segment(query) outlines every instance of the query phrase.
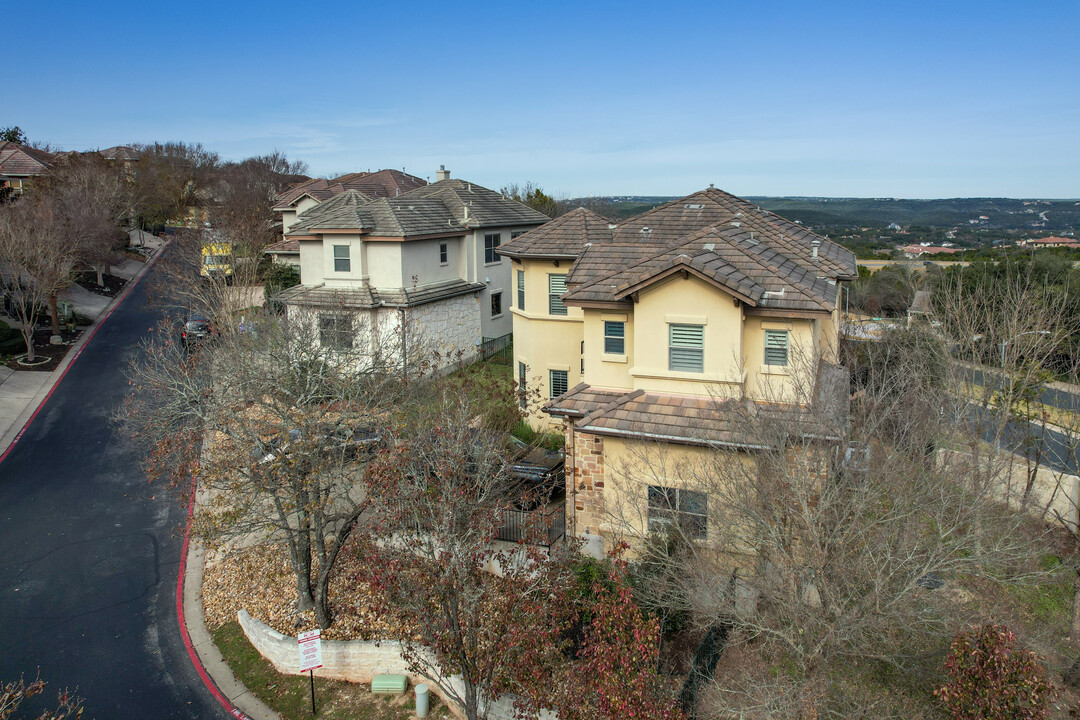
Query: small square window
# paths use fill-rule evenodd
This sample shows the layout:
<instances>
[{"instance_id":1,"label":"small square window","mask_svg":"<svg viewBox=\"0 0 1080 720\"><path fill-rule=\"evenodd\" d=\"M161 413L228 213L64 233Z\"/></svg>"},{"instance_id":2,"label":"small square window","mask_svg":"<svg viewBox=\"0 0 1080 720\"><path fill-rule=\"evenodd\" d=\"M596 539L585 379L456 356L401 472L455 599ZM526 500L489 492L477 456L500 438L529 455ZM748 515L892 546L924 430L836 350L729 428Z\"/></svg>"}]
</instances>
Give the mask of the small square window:
<instances>
[{"instance_id":1,"label":"small square window","mask_svg":"<svg viewBox=\"0 0 1080 720\"><path fill-rule=\"evenodd\" d=\"M608 354L616 354L621 355L625 353L625 326L624 322L604 321L604 352Z\"/></svg>"},{"instance_id":2,"label":"small square window","mask_svg":"<svg viewBox=\"0 0 1080 720\"><path fill-rule=\"evenodd\" d=\"M496 317L502 315L502 311L501 292L493 292L491 295L491 316Z\"/></svg>"},{"instance_id":3,"label":"small square window","mask_svg":"<svg viewBox=\"0 0 1080 720\"><path fill-rule=\"evenodd\" d=\"M350 246L346 245L333 245L334 268L335 272L350 272L351 268L350 251Z\"/></svg>"},{"instance_id":4,"label":"small square window","mask_svg":"<svg viewBox=\"0 0 1080 720\"><path fill-rule=\"evenodd\" d=\"M440 243L439 248L439 261L442 266L448 264L448 243Z\"/></svg>"},{"instance_id":5,"label":"small square window","mask_svg":"<svg viewBox=\"0 0 1080 720\"><path fill-rule=\"evenodd\" d=\"M486 234L484 242L485 244L485 264L491 264L500 262L501 258L495 250L501 243L501 234Z\"/></svg>"},{"instance_id":6,"label":"small square window","mask_svg":"<svg viewBox=\"0 0 1080 720\"><path fill-rule=\"evenodd\" d=\"M788 331L784 330L764 330L764 364L768 366L788 366L789 335Z\"/></svg>"},{"instance_id":7,"label":"small square window","mask_svg":"<svg viewBox=\"0 0 1080 720\"><path fill-rule=\"evenodd\" d=\"M550 376L550 398L554 399L566 393L568 389L568 371L564 370L551 370L549 374Z\"/></svg>"}]
</instances>

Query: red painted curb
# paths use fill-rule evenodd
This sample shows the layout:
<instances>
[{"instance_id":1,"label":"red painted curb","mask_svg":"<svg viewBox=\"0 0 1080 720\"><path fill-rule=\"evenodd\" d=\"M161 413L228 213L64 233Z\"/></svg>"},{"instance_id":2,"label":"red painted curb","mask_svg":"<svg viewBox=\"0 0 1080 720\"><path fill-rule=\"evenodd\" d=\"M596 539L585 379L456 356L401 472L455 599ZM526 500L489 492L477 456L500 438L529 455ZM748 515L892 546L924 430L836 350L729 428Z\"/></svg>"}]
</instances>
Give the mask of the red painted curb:
<instances>
[{"instance_id":1,"label":"red painted curb","mask_svg":"<svg viewBox=\"0 0 1080 720\"><path fill-rule=\"evenodd\" d=\"M40 411L47 403L54 391L61 383L72 366L98 331L138 284L160 256L162 252L169 243L167 241L155 256L148 260L146 266L137 277L132 279L108 312L97 323L75 353L70 359L65 358L67 364L63 371L30 417L16 435L9 446L0 456L1 463L17 444Z\"/></svg>"},{"instance_id":2,"label":"red painted curb","mask_svg":"<svg viewBox=\"0 0 1080 720\"><path fill-rule=\"evenodd\" d=\"M177 583L176 600L176 606L179 625L184 645L197 672L211 694L225 710L239 720L251 720L248 716L235 707L219 689L209 676L194 647L187 628L183 604L183 593L190 536L191 519L194 507L195 483L193 479L189 504L187 522L181 552L181 559Z\"/></svg>"}]
</instances>

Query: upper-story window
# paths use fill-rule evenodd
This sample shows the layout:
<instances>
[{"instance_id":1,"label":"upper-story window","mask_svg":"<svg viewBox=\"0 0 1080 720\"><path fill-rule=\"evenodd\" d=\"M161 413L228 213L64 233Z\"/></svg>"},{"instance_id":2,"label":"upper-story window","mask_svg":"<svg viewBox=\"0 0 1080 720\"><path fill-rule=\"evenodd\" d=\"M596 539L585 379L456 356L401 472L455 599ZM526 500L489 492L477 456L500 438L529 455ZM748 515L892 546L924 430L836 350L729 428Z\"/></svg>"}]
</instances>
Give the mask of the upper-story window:
<instances>
[{"instance_id":1,"label":"upper-story window","mask_svg":"<svg viewBox=\"0 0 1080 720\"><path fill-rule=\"evenodd\" d=\"M663 532L673 523L688 537L696 539L705 538L707 530L707 518L708 496L701 492L658 486L649 486L647 494L648 516L648 532Z\"/></svg>"},{"instance_id":2,"label":"upper-story window","mask_svg":"<svg viewBox=\"0 0 1080 720\"><path fill-rule=\"evenodd\" d=\"M549 315L559 315L563 316L567 315L567 309L560 296L566 293L566 274L548 274Z\"/></svg>"},{"instance_id":3,"label":"upper-story window","mask_svg":"<svg viewBox=\"0 0 1080 720\"><path fill-rule=\"evenodd\" d=\"M669 324L669 370L688 372L703 372L703 325Z\"/></svg>"},{"instance_id":4,"label":"upper-story window","mask_svg":"<svg viewBox=\"0 0 1080 720\"><path fill-rule=\"evenodd\" d=\"M444 242L439 244L439 259L440 265L444 265L448 264L448 244Z\"/></svg>"},{"instance_id":5,"label":"upper-story window","mask_svg":"<svg viewBox=\"0 0 1080 720\"><path fill-rule=\"evenodd\" d=\"M564 370L549 370L549 381L550 398L554 399L566 393L568 389L568 371Z\"/></svg>"},{"instance_id":6,"label":"upper-story window","mask_svg":"<svg viewBox=\"0 0 1080 720\"><path fill-rule=\"evenodd\" d=\"M333 245L334 272L350 272L351 268L350 251L350 246L346 245Z\"/></svg>"},{"instance_id":7,"label":"upper-story window","mask_svg":"<svg viewBox=\"0 0 1080 720\"><path fill-rule=\"evenodd\" d=\"M502 307L501 292L493 292L490 297L491 305L491 317L495 318L502 315Z\"/></svg>"},{"instance_id":8,"label":"upper-story window","mask_svg":"<svg viewBox=\"0 0 1080 720\"><path fill-rule=\"evenodd\" d=\"M524 270L516 270L517 294L517 305L519 310L525 310L525 274Z\"/></svg>"},{"instance_id":9,"label":"upper-story window","mask_svg":"<svg viewBox=\"0 0 1080 720\"><path fill-rule=\"evenodd\" d=\"M520 236L524 234L525 231L514 231L512 232L511 233L511 240L515 239Z\"/></svg>"},{"instance_id":10,"label":"upper-story window","mask_svg":"<svg viewBox=\"0 0 1080 720\"><path fill-rule=\"evenodd\" d=\"M604 321L604 352L607 354L614 354L621 355L625 353L625 322Z\"/></svg>"},{"instance_id":11,"label":"upper-story window","mask_svg":"<svg viewBox=\"0 0 1080 720\"><path fill-rule=\"evenodd\" d=\"M501 258L496 251L501 242L501 234L486 234L484 240L485 264L491 264L500 262Z\"/></svg>"},{"instance_id":12,"label":"upper-story window","mask_svg":"<svg viewBox=\"0 0 1080 720\"><path fill-rule=\"evenodd\" d=\"M770 366L787 366L789 361L789 334L787 330L764 330L764 364Z\"/></svg>"}]
</instances>

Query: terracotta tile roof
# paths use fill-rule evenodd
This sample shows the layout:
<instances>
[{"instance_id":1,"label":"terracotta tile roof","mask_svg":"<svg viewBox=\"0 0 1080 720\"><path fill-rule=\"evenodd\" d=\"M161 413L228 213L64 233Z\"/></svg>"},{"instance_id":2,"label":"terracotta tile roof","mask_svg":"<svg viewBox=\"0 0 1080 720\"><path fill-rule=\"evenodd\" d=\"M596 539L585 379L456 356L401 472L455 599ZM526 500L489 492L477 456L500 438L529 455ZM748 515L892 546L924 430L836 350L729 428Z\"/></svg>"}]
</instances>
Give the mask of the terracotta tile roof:
<instances>
[{"instance_id":1,"label":"terracotta tile roof","mask_svg":"<svg viewBox=\"0 0 1080 720\"><path fill-rule=\"evenodd\" d=\"M97 151L106 159L111 160L131 161L138 160L140 156L139 152L129 146L116 146Z\"/></svg>"},{"instance_id":2,"label":"terracotta tile roof","mask_svg":"<svg viewBox=\"0 0 1080 720\"><path fill-rule=\"evenodd\" d=\"M264 254L299 254L300 249L298 240L285 240L267 246L264 250Z\"/></svg>"},{"instance_id":3,"label":"terracotta tile roof","mask_svg":"<svg viewBox=\"0 0 1080 720\"><path fill-rule=\"evenodd\" d=\"M611 243L614 224L611 220L585 208L577 208L507 243L500 245L500 254L513 257L574 258L581 254L589 243Z\"/></svg>"},{"instance_id":4,"label":"terracotta tile roof","mask_svg":"<svg viewBox=\"0 0 1080 720\"><path fill-rule=\"evenodd\" d=\"M540 225L549 221L549 217L517 201L482 186L461 179L448 179L413 190L400 196L401 199L412 198L432 198L443 202L454 218L468 228Z\"/></svg>"},{"instance_id":5,"label":"terracotta tile roof","mask_svg":"<svg viewBox=\"0 0 1080 720\"><path fill-rule=\"evenodd\" d=\"M594 388L585 383L579 383L564 394L548 402L541 409L547 414L580 418L597 407L618 399L625 395L625 391Z\"/></svg>"},{"instance_id":6,"label":"terracotta tile roof","mask_svg":"<svg viewBox=\"0 0 1080 720\"><path fill-rule=\"evenodd\" d=\"M368 309L378 307L413 307L481 291L486 286L481 283L472 283L459 279L408 288L401 288L389 291L368 286L348 287L329 287L323 284L315 286L295 286L282 291L274 298L289 304L326 309Z\"/></svg>"},{"instance_id":7,"label":"terracotta tile roof","mask_svg":"<svg viewBox=\"0 0 1080 720\"><path fill-rule=\"evenodd\" d=\"M328 200L348 190L356 190L373 199L383 197L395 197L411 190L425 186L427 182L421 178L396 170L386 169L381 171L349 173L333 179L317 178L294 184L280 194L275 201L275 210L287 210L303 196L308 195L321 202Z\"/></svg>"},{"instance_id":8,"label":"terracotta tile roof","mask_svg":"<svg viewBox=\"0 0 1080 720\"><path fill-rule=\"evenodd\" d=\"M10 177L38 176L44 174L54 162L54 154L3 140L0 144L0 174Z\"/></svg>"}]
</instances>

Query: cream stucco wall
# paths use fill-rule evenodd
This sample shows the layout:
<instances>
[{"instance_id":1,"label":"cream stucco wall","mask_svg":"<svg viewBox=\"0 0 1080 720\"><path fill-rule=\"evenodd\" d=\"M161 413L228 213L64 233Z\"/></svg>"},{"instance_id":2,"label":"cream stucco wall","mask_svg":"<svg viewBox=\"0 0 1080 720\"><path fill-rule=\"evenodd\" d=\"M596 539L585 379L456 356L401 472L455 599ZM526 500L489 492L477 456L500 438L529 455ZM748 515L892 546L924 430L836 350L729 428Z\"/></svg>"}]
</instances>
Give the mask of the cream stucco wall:
<instances>
[{"instance_id":1,"label":"cream stucco wall","mask_svg":"<svg viewBox=\"0 0 1080 720\"><path fill-rule=\"evenodd\" d=\"M788 318L747 317L745 324L744 343L747 371L746 392L749 397L769 402L808 403L812 400L816 351L819 346L815 341L815 326L820 326L820 321ZM787 330L789 334L789 364L785 367L765 366L764 361L764 332L766 330Z\"/></svg>"},{"instance_id":2,"label":"cream stucco wall","mask_svg":"<svg viewBox=\"0 0 1080 720\"><path fill-rule=\"evenodd\" d=\"M742 312L731 296L695 277L673 276L641 292L634 307L635 361L630 371L635 387L649 391L699 395L739 396L741 392L743 347ZM669 328L671 324L704 325L703 373L669 371Z\"/></svg>"},{"instance_id":3,"label":"cream stucco wall","mask_svg":"<svg viewBox=\"0 0 1080 720\"><path fill-rule=\"evenodd\" d=\"M321 241L307 241L299 240L300 253L301 283L306 286L316 286L323 282L324 274L323 247Z\"/></svg>"},{"instance_id":4,"label":"cream stucco wall","mask_svg":"<svg viewBox=\"0 0 1080 720\"><path fill-rule=\"evenodd\" d=\"M402 246L401 242L379 241L370 241L365 243L366 247L364 252L366 258L369 281L372 286L379 288L394 289L404 287L402 263Z\"/></svg>"},{"instance_id":5,"label":"cream stucco wall","mask_svg":"<svg viewBox=\"0 0 1080 720\"><path fill-rule=\"evenodd\" d=\"M365 274L364 267L364 244L359 234L332 234L323 236L322 249L322 269L323 281L327 287L350 287L360 283ZM349 271L345 272L335 270L334 246L346 246L350 248L349 257Z\"/></svg>"},{"instance_id":6,"label":"cream stucco wall","mask_svg":"<svg viewBox=\"0 0 1080 720\"><path fill-rule=\"evenodd\" d=\"M634 379L630 373L635 356L634 308L628 307L625 311L588 309L584 309L585 375L585 381L598 387L632 390L634 386ZM606 321L624 322L624 354L605 354L604 329Z\"/></svg>"}]
</instances>

